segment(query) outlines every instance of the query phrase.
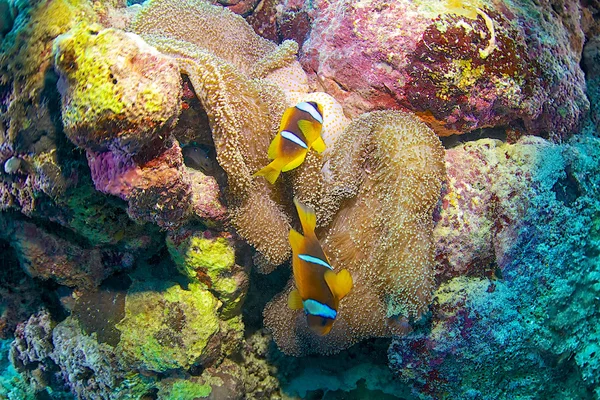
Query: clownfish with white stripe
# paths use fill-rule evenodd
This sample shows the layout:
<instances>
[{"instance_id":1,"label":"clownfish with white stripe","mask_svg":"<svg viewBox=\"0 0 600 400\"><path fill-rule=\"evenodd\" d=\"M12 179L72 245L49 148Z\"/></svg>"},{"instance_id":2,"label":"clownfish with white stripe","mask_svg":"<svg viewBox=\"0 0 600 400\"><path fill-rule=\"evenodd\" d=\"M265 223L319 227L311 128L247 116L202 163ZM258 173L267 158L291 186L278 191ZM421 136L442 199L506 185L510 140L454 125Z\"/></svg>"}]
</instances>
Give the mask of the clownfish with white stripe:
<instances>
[{"instance_id":1,"label":"clownfish with white stripe","mask_svg":"<svg viewBox=\"0 0 600 400\"><path fill-rule=\"evenodd\" d=\"M295 310L304 309L308 325L316 334L323 336L329 333L337 316L340 300L347 295L353 286L353 281L349 272L345 268L336 275L315 234L316 220L314 209L301 203L294 199L304 235L292 229L289 234L289 239L293 253L292 265L296 289L292 290L288 298L288 307Z\"/></svg>"},{"instance_id":2,"label":"clownfish with white stripe","mask_svg":"<svg viewBox=\"0 0 600 400\"><path fill-rule=\"evenodd\" d=\"M324 151L326 146L321 136L323 121L323 107L314 101L300 102L296 106L286 109L283 115L278 133L272 141L268 150L268 157L272 162L254 174L254 176L263 176L273 185L281 173L296 168L302 164L310 148L320 153Z\"/></svg>"}]
</instances>

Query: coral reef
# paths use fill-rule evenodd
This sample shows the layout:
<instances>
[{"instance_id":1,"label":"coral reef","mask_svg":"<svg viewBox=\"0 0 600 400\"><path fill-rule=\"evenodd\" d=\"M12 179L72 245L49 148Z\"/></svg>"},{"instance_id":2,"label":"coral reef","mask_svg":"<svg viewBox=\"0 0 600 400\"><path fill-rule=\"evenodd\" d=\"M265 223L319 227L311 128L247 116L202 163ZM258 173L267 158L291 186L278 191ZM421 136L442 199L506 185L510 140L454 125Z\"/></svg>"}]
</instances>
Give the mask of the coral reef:
<instances>
[{"instance_id":1,"label":"coral reef","mask_svg":"<svg viewBox=\"0 0 600 400\"><path fill-rule=\"evenodd\" d=\"M45 279L52 279L61 284L82 289L95 287L104 279L115 272L131 267L133 260L131 254L97 248L88 249L53 234L30 222L15 220L9 220L5 225L2 234L14 249L21 266L30 276Z\"/></svg>"},{"instance_id":2,"label":"coral reef","mask_svg":"<svg viewBox=\"0 0 600 400\"><path fill-rule=\"evenodd\" d=\"M177 68L171 60L159 53L136 36L114 29L104 29L99 25L81 23L55 40L54 47L55 67L61 78L58 84L62 100L62 119L67 136L77 146L91 151L114 150L134 155L146 147L157 146L156 142L162 142L169 129L176 121L180 111L181 81Z\"/></svg>"},{"instance_id":3,"label":"coral reef","mask_svg":"<svg viewBox=\"0 0 600 400\"><path fill-rule=\"evenodd\" d=\"M600 180L599 1L465 0L399 1L195 0L105 0L0 0L0 399L116 399L451 398L600 398L599 324ZM321 338L309 331L302 311L289 310L286 299L291 289L288 231L299 226L291 201L294 197L316 209L317 235L335 270L348 269L356 285L342 301L331 333ZM314 100L323 107L325 152L309 152L303 164L272 185L252 175L267 163L267 150L287 106Z\"/></svg>"},{"instance_id":4,"label":"coral reef","mask_svg":"<svg viewBox=\"0 0 600 400\"><path fill-rule=\"evenodd\" d=\"M302 61L306 70L314 72L320 86L339 100L352 115L376 109L401 108L419 113L441 135L467 132L480 127L511 125L516 129L557 138L573 133L589 106L582 72L579 63L583 41L582 29L570 15L581 15L581 7L574 2L564 14L570 25L551 22L556 14L549 3L538 5L526 0L516 2L466 1L399 1L392 4L378 0L356 3L337 1L319 3L309 39L304 43Z\"/></svg>"},{"instance_id":5,"label":"coral reef","mask_svg":"<svg viewBox=\"0 0 600 400\"><path fill-rule=\"evenodd\" d=\"M215 356L205 354L210 339L219 331L219 323L215 311L218 302L211 293L203 289L197 284L190 283L187 290L181 289L178 284L166 283L144 283L134 284L126 297L125 316L116 326L122 333L118 348L133 365L141 369L159 372L164 372L170 369L182 368L186 369L200 361L201 357L208 358Z\"/></svg>"},{"instance_id":6,"label":"coral reef","mask_svg":"<svg viewBox=\"0 0 600 400\"><path fill-rule=\"evenodd\" d=\"M442 145L430 129L413 115L391 111L366 114L352 122L337 141L328 161L333 183L330 195L340 202L346 197L347 201L322 237L323 248L335 270L346 268L357 283L341 303L335 323L328 336L318 337L308 329L302 312L292 312L287 309L287 299L291 286L275 298L265 309L265 323L273 332L275 341L285 353L299 355L317 352L326 354L340 351L365 338L399 334L409 330L408 322L419 318L429 304L434 287L433 272L432 210L438 199L445 174Z\"/></svg>"},{"instance_id":7,"label":"coral reef","mask_svg":"<svg viewBox=\"0 0 600 400\"><path fill-rule=\"evenodd\" d=\"M494 274L493 264L503 264L503 254L514 245L518 235L518 225L524 218L529 206L529 200L536 190L552 189L545 183L556 177L564 163L559 151L560 147L540 138L525 137L511 145L492 139L484 139L459 145L446 151L445 159L449 176L440 210L440 219L435 227L437 273L446 277L462 275L490 276ZM568 197L564 200L570 202L574 200ZM565 192L564 196L573 196Z\"/></svg>"},{"instance_id":8,"label":"coral reef","mask_svg":"<svg viewBox=\"0 0 600 400\"><path fill-rule=\"evenodd\" d=\"M582 59L586 74L587 94L590 100L591 106L590 108L592 121L596 124L597 129L600 129L600 68L597 66L600 65L600 34L597 33L596 35L591 37L584 47Z\"/></svg>"},{"instance_id":9,"label":"coral reef","mask_svg":"<svg viewBox=\"0 0 600 400\"><path fill-rule=\"evenodd\" d=\"M53 39L81 20L95 20L95 15L88 1L68 0L47 1L17 2L3 2L3 19L7 14L13 17L12 23L2 28L3 37L0 46L0 116L3 121L0 134L0 210L15 209L27 215L34 213L44 202L61 195L76 179L73 169L73 163L65 162L62 156L70 151L64 144L57 125L55 76L52 71L51 49Z\"/></svg>"}]
</instances>

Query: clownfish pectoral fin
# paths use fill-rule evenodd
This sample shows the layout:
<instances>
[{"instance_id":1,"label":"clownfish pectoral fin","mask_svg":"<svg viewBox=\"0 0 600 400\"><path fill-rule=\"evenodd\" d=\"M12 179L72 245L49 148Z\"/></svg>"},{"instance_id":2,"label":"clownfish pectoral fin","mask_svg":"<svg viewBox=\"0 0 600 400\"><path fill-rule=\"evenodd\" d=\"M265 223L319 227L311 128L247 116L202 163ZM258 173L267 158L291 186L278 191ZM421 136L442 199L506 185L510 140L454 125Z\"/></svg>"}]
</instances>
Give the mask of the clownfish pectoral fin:
<instances>
[{"instance_id":1,"label":"clownfish pectoral fin","mask_svg":"<svg viewBox=\"0 0 600 400\"><path fill-rule=\"evenodd\" d=\"M319 136L311 145L312 148L319 153L321 153L326 149L326 145L322 138L322 137Z\"/></svg>"},{"instance_id":2,"label":"clownfish pectoral fin","mask_svg":"<svg viewBox=\"0 0 600 400\"><path fill-rule=\"evenodd\" d=\"M306 138L307 139L307 143L319 153L325 150L325 144L320 133L321 131L320 127L319 129L315 128L315 124L309 121L305 120L300 120L297 124L300 129Z\"/></svg>"},{"instance_id":3,"label":"clownfish pectoral fin","mask_svg":"<svg viewBox=\"0 0 600 400\"><path fill-rule=\"evenodd\" d=\"M304 235L308 235L314 233L316 225L316 215L314 209L308 205L305 204L294 198L294 203L296 207L298 214L302 227Z\"/></svg>"},{"instance_id":4,"label":"clownfish pectoral fin","mask_svg":"<svg viewBox=\"0 0 600 400\"><path fill-rule=\"evenodd\" d=\"M329 270L324 273L324 278L334 296L341 300L343 298L349 293L353 286L353 280L348 270L344 269L339 272L336 275L333 271Z\"/></svg>"},{"instance_id":5,"label":"clownfish pectoral fin","mask_svg":"<svg viewBox=\"0 0 600 400\"><path fill-rule=\"evenodd\" d=\"M296 168L302 164L302 163L305 159L307 152L307 150L303 150L299 155L299 156L284 166L283 165L282 171L285 172Z\"/></svg>"},{"instance_id":6,"label":"clownfish pectoral fin","mask_svg":"<svg viewBox=\"0 0 600 400\"><path fill-rule=\"evenodd\" d=\"M298 310L303 308L303 301L297 289L293 289L290 293L288 297L288 307L293 310Z\"/></svg>"}]
</instances>

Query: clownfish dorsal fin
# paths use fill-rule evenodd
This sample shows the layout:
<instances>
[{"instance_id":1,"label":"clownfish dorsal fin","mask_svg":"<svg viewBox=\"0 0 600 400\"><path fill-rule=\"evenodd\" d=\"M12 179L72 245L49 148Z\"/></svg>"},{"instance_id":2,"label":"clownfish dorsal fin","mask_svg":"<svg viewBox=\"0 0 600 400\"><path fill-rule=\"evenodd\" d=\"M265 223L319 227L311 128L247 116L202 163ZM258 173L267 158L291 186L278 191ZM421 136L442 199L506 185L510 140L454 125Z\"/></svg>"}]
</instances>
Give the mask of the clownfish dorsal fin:
<instances>
[{"instance_id":1,"label":"clownfish dorsal fin","mask_svg":"<svg viewBox=\"0 0 600 400\"><path fill-rule=\"evenodd\" d=\"M294 203L296 207L302 227L305 236L314 235L314 231L316 226L316 217L315 212L313 208L307 205L302 203L295 198L294 199Z\"/></svg>"},{"instance_id":2,"label":"clownfish dorsal fin","mask_svg":"<svg viewBox=\"0 0 600 400\"><path fill-rule=\"evenodd\" d=\"M349 293L353 286L353 280L348 270L344 269L337 274L330 270L327 270L324 275L324 278L332 293L340 300L346 296Z\"/></svg>"},{"instance_id":3,"label":"clownfish dorsal fin","mask_svg":"<svg viewBox=\"0 0 600 400\"><path fill-rule=\"evenodd\" d=\"M288 307L293 310L296 310L301 309L304 307L302 298L301 297L298 290L294 288L290 293L288 297Z\"/></svg>"},{"instance_id":4,"label":"clownfish dorsal fin","mask_svg":"<svg viewBox=\"0 0 600 400\"><path fill-rule=\"evenodd\" d=\"M301 234L297 231L293 229L291 229L288 236L289 241L291 246L294 251L298 252L304 239L303 235Z\"/></svg>"}]
</instances>

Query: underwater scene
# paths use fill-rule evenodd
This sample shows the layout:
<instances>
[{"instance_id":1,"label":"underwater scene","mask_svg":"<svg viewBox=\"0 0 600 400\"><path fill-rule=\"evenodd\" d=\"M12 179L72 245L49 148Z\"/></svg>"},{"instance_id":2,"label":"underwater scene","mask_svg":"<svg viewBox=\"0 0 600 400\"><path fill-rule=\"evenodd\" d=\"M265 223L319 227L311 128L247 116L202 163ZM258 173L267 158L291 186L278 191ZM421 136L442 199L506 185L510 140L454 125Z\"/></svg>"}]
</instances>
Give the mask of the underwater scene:
<instances>
[{"instance_id":1,"label":"underwater scene","mask_svg":"<svg viewBox=\"0 0 600 400\"><path fill-rule=\"evenodd\" d=\"M0 400L272 400L600 399L600 0L0 0Z\"/></svg>"}]
</instances>

